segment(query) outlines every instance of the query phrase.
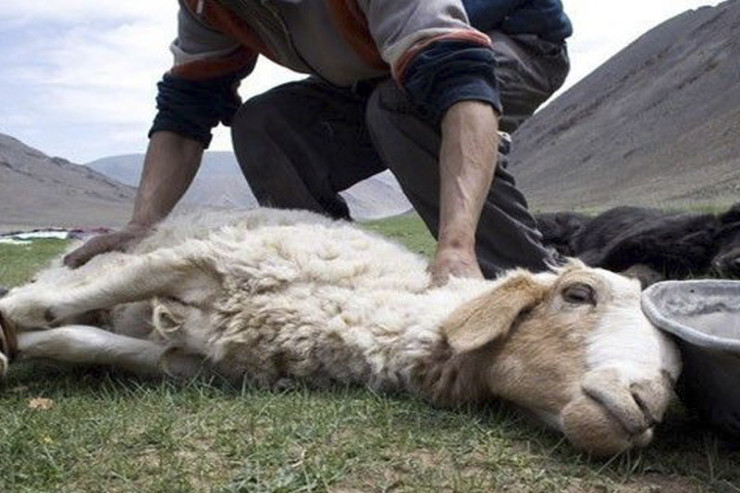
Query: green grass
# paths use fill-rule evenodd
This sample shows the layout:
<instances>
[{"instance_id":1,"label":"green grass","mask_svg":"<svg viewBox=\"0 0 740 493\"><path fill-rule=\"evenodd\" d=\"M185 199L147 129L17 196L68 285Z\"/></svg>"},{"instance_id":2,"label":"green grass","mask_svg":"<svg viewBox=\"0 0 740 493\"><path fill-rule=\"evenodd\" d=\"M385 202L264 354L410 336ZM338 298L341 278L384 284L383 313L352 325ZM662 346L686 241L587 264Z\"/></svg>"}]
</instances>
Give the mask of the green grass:
<instances>
[{"instance_id":1,"label":"green grass","mask_svg":"<svg viewBox=\"0 0 740 493\"><path fill-rule=\"evenodd\" d=\"M692 201L684 201L682 202L674 202L653 204L648 206L640 204L639 206L659 209L668 212L680 213L685 212L700 213L719 214L726 212L734 203L724 203ZM571 209L571 211L593 216L600 214L611 208L599 206L597 207L591 206ZM553 210L542 210L534 207L533 213L554 212Z\"/></svg>"},{"instance_id":2,"label":"green grass","mask_svg":"<svg viewBox=\"0 0 740 493\"><path fill-rule=\"evenodd\" d=\"M0 286L14 286L28 281L34 273L46 265L50 259L59 255L65 250L68 244L66 240L49 239L35 240L30 244L22 245L0 244Z\"/></svg>"},{"instance_id":3,"label":"green grass","mask_svg":"<svg viewBox=\"0 0 740 493\"><path fill-rule=\"evenodd\" d=\"M301 388L284 393L248 388L231 388L219 382L195 382L184 385L161 382L145 382L102 369L73 368L40 362L15 364L0 395L0 492L219 492L519 492L682 492L687 491L740 492L740 452L694 425L674 406L650 449L600 462L578 454L557 434L539 429L495 402L483 409L442 410L410 398L379 395L360 388L338 388L318 391ZM35 242L31 248L13 246L0 249L3 282L20 283L64 246ZM370 228L409 243L414 250L429 254L434 244L413 215L370 224ZM48 410L31 408L30 400L39 397L53 400Z\"/></svg>"},{"instance_id":4,"label":"green grass","mask_svg":"<svg viewBox=\"0 0 740 493\"><path fill-rule=\"evenodd\" d=\"M435 245L434 239L428 231L418 215L414 213L409 213L402 215L387 219L364 223L363 226L370 230L377 232L404 244L408 248L413 251L420 254L430 256L434 253Z\"/></svg>"}]
</instances>

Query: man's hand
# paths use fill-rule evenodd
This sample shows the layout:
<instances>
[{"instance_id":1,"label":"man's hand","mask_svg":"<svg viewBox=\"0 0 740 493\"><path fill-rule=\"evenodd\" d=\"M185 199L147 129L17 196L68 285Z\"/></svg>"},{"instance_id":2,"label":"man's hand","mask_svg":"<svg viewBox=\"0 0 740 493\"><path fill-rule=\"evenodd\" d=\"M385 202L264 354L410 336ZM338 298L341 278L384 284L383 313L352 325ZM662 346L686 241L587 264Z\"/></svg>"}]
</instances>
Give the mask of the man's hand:
<instances>
[{"instance_id":1,"label":"man's hand","mask_svg":"<svg viewBox=\"0 0 740 493\"><path fill-rule=\"evenodd\" d=\"M95 256L104 253L114 251L122 251L137 244L149 232L149 228L133 224L130 224L118 231L100 235L92 238L83 245L66 255L63 260L63 264L71 268L76 268L82 266Z\"/></svg>"},{"instance_id":2,"label":"man's hand","mask_svg":"<svg viewBox=\"0 0 740 493\"><path fill-rule=\"evenodd\" d=\"M134 205L133 216L128 225L119 231L94 237L81 247L68 254L63 260L64 264L73 268L83 265L96 255L112 251L119 251L135 246L150 230L152 225L156 224L168 215L186 191L193 179L200 165L203 153L203 144L197 141L169 131L158 131L151 136L145 159L144 166Z\"/></svg>"},{"instance_id":3,"label":"man's hand","mask_svg":"<svg viewBox=\"0 0 740 493\"><path fill-rule=\"evenodd\" d=\"M442 247L438 247L434 257L428 268L432 278L432 283L436 286L440 286L446 284L450 277L478 278L482 279L483 275L473 250L463 250L452 247Z\"/></svg>"}]
</instances>

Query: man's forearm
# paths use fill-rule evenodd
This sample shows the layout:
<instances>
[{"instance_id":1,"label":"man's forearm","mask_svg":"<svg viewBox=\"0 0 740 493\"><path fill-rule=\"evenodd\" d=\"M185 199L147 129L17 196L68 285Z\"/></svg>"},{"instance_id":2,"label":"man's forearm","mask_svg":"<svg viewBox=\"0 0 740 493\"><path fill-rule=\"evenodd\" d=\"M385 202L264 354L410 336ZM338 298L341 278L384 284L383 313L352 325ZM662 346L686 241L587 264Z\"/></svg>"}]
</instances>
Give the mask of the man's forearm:
<instances>
[{"instance_id":1,"label":"man's forearm","mask_svg":"<svg viewBox=\"0 0 740 493\"><path fill-rule=\"evenodd\" d=\"M167 216L182 197L192 182L202 161L203 147L200 142L187 138L172 132L161 131L153 134L150 140L146 155L141 179L135 201L134 210L131 224L143 227L149 227Z\"/></svg>"},{"instance_id":2,"label":"man's forearm","mask_svg":"<svg viewBox=\"0 0 740 493\"><path fill-rule=\"evenodd\" d=\"M458 251L464 254L474 254L476 229L485 200L493 179L497 158L498 130L498 117L490 105L476 101L463 101L451 106L442 119L442 142L440 152L440 175L441 179L440 202L440 220L438 248Z\"/></svg>"}]
</instances>

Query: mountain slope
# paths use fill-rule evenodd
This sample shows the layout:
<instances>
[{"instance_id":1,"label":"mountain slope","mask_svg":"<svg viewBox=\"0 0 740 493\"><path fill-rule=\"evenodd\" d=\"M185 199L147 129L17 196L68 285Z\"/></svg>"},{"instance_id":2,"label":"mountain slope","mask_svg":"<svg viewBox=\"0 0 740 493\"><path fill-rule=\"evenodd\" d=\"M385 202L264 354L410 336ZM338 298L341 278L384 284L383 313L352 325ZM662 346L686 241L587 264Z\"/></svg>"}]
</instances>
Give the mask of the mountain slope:
<instances>
[{"instance_id":1,"label":"mountain slope","mask_svg":"<svg viewBox=\"0 0 740 493\"><path fill-rule=\"evenodd\" d=\"M186 203L193 205L219 207L255 207L257 202L241 172L233 153L221 151L209 151L204 154L203 163L193 184L182 200ZM396 215L408 211L411 207L396 181L390 173L382 173L360 183L342 193L348 204L354 218L364 220ZM140 154L131 154L103 158L86 164L87 166L114 179L130 185L138 184L144 156Z\"/></svg>"},{"instance_id":2,"label":"mountain slope","mask_svg":"<svg viewBox=\"0 0 740 493\"><path fill-rule=\"evenodd\" d=\"M667 21L645 34L526 122L514 135L515 147L511 156L511 168L533 208L542 210L600 208L621 204L680 207L733 202L740 199L740 36L740 0L732 0L719 5L687 12Z\"/></svg>"},{"instance_id":3,"label":"mountain slope","mask_svg":"<svg viewBox=\"0 0 740 493\"><path fill-rule=\"evenodd\" d=\"M117 182L89 168L71 163L61 158L50 157L9 136L0 133L0 221L4 229L10 229L14 226L62 226L75 227L120 225L130 216L135 189Z\"/></svg>"},{"instance_id":4,"label":"mountain slope","mask_svg":"<svg viewBox=\"0 0 740 493\"><path fill-rule=\"evenodd\" d=\"M249 208L257 206L257 202L247 185L232 153L207 151L204 155L203 162L193 183L183 199L186 203L221 207L240 207ZM144 158L144 154L128 154L101 158L85 165L113 179L132 186L138 186Z\"/></svg>"}]
</instances>

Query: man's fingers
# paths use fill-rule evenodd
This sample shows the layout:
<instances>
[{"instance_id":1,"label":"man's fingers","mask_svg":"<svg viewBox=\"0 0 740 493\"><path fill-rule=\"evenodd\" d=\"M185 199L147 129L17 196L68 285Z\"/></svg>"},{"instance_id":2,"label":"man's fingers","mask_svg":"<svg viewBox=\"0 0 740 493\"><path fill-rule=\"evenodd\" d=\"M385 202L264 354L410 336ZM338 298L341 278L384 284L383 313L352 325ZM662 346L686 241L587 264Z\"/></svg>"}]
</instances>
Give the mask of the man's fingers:
<instances>
[{"instance_id":1,"label":"man's fingers","mask_svg":"<svg viewBox=\"0 0 740 493\"><path fill-rule=\"evenodd\" d=\"M63 259L63 264L71 268L76 268L82 266L95 256L106 252L123 250L131 240L131 235L120 233L113 233L105 235L98 236L91 239L83 245L66 255Z\"/></svg>"},{"instance_id":2,"label":"man's fingers","mask_svg":"<svg viewBox=\"0 0 740 493\"><path fill-rule=\"evenodd\" d=\"M436 269L432 268L430 269L431 279L432 285L437 286L442 286L446 284L449 279L450 274L448 270Z\"/></svg>"},{"instance_id":3,"label":"man's fingers","mask_svg":"<svg viewBox=\"0 0 740 493\"><path fill-rule=\"evenodd\" d=\"M102 253L106 250L102 250L94 243L94 238L87 243L66 255L63 259L63 264L71 268L76 268L82 266L94 256L99 253Z\"/></svg>"},{"instance_id":4,"label":"man's fingers","mask_svg":"<svg viewBox=\"0 0 740 493\"><path fill-rule=\"evenodd\" d=\"M441 286L447 283L451 276L466 278L484 278L477 261L474 257L471 259L461 255L457 255L444 252L439 252L429 267L432 283L436 286Z\"/></svg>"},{"instance_id":5,"label":"man's fingers","mask_svg":"<svg viewBox=\"0 0 740 493\"><path fill-rule=\"evenodd\" d=\"M71 252L63 257L63 264L68 267L73 269L79 267L81 263L78 256L78 250L73 250L75 251Z\"/></svg>"}]
</instances>

